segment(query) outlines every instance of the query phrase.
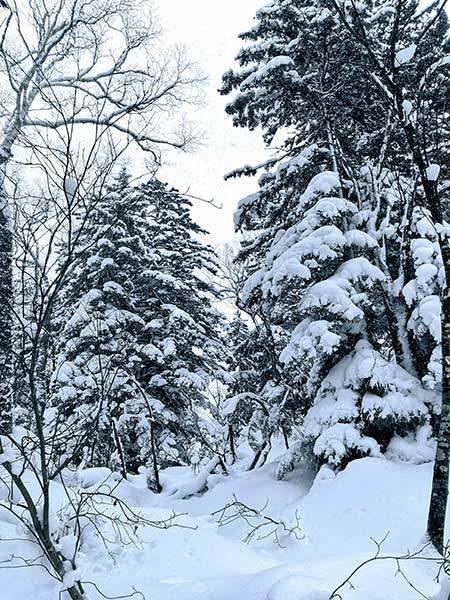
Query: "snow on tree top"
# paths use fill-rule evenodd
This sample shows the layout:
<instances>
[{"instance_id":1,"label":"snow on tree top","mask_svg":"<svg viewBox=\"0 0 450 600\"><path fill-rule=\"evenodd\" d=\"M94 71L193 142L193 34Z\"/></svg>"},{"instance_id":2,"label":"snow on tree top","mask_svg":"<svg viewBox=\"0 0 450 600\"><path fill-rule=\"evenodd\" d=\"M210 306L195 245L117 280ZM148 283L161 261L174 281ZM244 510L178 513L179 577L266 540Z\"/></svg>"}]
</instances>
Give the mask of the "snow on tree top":
<instances>
[{"instance_id":1,"label":"snow on tree top","mask_svg":"<svg viewBox=\"0 0 450 600\"><path fill-rule=\"evenodd\" d=\"M296 169L304 167L308 163L310 159L319 148L316 144L312 144L303 150L296 156L288 160L280 162L277 168L278 175L281 173L286 174L290 174L296 170Z\"/></svg>"},{"instance_id":2,"label":"snow on tree top","mask_svg":"<svg viewBox=\"0 0 450 600\"><path fill-rule=\"evenodd\" d=\"M320 193L328 196L332 191L340 188L340 182L338 174L333 171L323 171L312 178L307 187L306 191L302 194L301 201L302 204L306 204L314 195Z\"/></svg>"}]
</instances>

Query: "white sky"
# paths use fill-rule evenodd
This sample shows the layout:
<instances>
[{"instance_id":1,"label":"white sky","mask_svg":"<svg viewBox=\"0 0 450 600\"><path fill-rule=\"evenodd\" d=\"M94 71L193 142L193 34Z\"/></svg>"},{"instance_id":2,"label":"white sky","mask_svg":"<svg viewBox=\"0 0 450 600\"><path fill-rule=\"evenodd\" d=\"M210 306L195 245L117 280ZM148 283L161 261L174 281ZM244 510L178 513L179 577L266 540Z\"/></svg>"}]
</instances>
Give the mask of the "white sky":
<instances>
[{"instance_id":1,"label":"white sky","mask_svg":"<svg viewBox=\"0 0 450 600\"><path fill-rule=\"evenodd\" d=\"M190 155L176 154L171 157L171 166L162 169L160 177L184 192L189 188L191 194L209 199L214 198L217 204L224 204L221 211L199 202L195 203L193 214L196 221L211 232L212 243L219 243L233 237L233 213L239 199L256 190L256 181L250 177L224 182L223 174L246 164L257 164L265 155L259 133L233 127L231 118L225 114L224 108L229 99L220 96L216 91L220 87L222 74L232 66L234 58L242 44L237 35L252 26L252 21L257 9L264 5L264 0L155 0L162 27L166 30L165 38L170 42L182 44L188 48L191 56L209 76L207 91L207 107L196 110L193 118L200 128L206 131L207 138L205 147Z\"/></svg>"}]
</instances>

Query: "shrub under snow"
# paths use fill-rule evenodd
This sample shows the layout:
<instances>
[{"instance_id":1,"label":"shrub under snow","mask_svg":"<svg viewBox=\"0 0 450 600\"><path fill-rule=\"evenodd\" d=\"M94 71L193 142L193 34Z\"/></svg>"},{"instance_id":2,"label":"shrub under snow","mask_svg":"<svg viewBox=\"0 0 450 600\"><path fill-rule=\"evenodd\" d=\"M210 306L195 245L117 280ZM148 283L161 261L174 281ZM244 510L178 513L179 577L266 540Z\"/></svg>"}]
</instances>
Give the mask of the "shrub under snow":
<instances>
[{"instance_id":1,"label":"shrub under snow","mask_svg":"<svg viewBox=\"0 0 450 600\"><path fill-rule=\"evenodd\" d=\"M390 447L391 452L399 442L399 437L420 428L429 421L430 409L437 405L438 397L434 392L423 388L419 380L398 365L385 359L365 341L360 341L353 352L340 361L329 373L320 386L314 404L305 417L304 426L304 434L306 443L312 446L314 455L322 462L327 462L334 466L342 466L353 458L364 456L376 456Z\"/></svg>"}]
</instances>

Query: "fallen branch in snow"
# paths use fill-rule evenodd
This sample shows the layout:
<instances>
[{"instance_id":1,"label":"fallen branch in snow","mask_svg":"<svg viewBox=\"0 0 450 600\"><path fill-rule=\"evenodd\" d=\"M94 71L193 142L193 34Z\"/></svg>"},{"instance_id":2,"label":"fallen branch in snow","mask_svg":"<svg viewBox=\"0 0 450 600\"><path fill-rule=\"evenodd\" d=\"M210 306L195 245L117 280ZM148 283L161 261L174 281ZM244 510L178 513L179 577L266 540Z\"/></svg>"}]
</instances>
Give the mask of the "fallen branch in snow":
<instances>
[{"instance_id":1,"label":"fallen branch in snow","mask_svg":"<svg viewBox=\"0 0 450 600\"><path fill-rule=\"evenodd\" d=\"M33 558L29 559L11 552L8 558L0 561L0 569L19 569L32 567L36 567L43 568L47 572L50 577L57 580L55 576L47 566L45 563L46 558L44 553L41 554ZM21 561L21 564L10 564L15 561ZM2 542L6 539L1 538Z\"/></svg>"},{"instance_id":2,"label":"fallen branch in snow","mask_svg":"<svg viewBox=\"0 0 450 600\"><path fill-rule=\"evenodd\" d=\"M305 538L300 529L300 521L297 510L295 514L295 523L291 525L282 519L275 519L263 513L268 504L268 499L263 507L259 510L252 508L241 502L233 495L234 501L227 504L222 508L212 513L212 516L218 517L217 521L220 526L225 526L241 519L247 524L250 528L243 541L249 544L254 537L259 541L273 536L274 542L282 548L286 547L281 544L280 538L285 537L294 536L299 541Z\"/></svg>"},{"instance_id":3,"label":"fallen branch in snow","mask_svg":"<svg viewBox=\"0 0 450 600\"><path fill-rule=\"evenodd\" d=\"M449 556L446 552L444 558L440 555L436 555L423 554L428 549L433 550L432 542L428 541L417 550L413 552L409 551L402 555L381 555L382 546L388 537L390 532L389 531L379 543L371 537L377 549L375 555L359 564L350 574L330 595L330 600L344 600L341 594L344 587L348 585L351 590L355 589L352 580L358 572L359 572L365 567L372 563L380 561L395 561L397 568L395 576L400 575L411 588L421 597L427 600L432 600L419 590L410 580L402 569L402 562L410 560L419 560L433 562L440 566L436 578L438 582L442 569L447 573L449 566Z\"/></svg>"},{"instance_id":4,"label":"fallen branch in snow","mask_svg":"<svg viewBox=\"0 0 450 600\"><path fill-rule=\"evenodd\" d=\"M133 592L127 595L115 596L111 596L105 595L95 583L96 582L86 581L85 584L92 586L100 596L106 600L124 600L133 598L138 597L142 600L146 600L145 595L140 591L133 588Z\"/></svg>"},{"instance_id":5,"label":"fallen branch in snow","mask_svg":"<svg viewBox=\"0 0 450 600\"><path fill-rule=\"evenodd\" d=\"M77 513L73 518L88 517L92 514L96 516L100 515L110 520L117 519L117 514L108 514L107 510L113 506L118 512L122 520L126 525L134 528L142 526L148 526L160 529L168 529L173 527L189 529L195 529L197 528L181 524L176 522L176 519L187 515L187 513L179 513L173 512L168 518L160 520L151 520L144 517L143 514L137 512L124 501L111 494L104 493L98 491L91 493L81 492Z\"/></svg>"}]
</instances>

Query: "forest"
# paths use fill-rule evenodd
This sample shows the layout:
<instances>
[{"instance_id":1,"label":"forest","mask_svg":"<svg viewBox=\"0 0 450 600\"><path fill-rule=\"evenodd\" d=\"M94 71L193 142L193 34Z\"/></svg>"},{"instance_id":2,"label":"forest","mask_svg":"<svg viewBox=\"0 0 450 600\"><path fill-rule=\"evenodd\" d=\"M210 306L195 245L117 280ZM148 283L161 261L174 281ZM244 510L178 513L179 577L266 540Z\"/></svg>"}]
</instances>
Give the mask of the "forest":
<instances>
[{"instance_id":1,"label":"forest","mask_svg":"<svg viewBox=\"0 0 450 600\"><path fill-rule=\"evenodd\" d=\"M253 0L255 11L234 0L223 6L209 0L171 0L173 12L157 0L0 0L0 598L13 600L450 600L450 520L447 516L450 463L450 11L448 0ZM166 35L164 13L191 34L190 48ZM234 212L233 235L228 236L227 209L216 198L224 198ZM210 96L226 122L218 135ZM202 56L200 40L208 30L211 56ZM238 54L217 50L220 45L234 39ZM211 198L201 192L205 173L215 192ZM235 131L261 148L249 153ZM184 156L198 165L181 176ZM218 168L231 157L228 173Z\"/></svg>"}]
</instances>

